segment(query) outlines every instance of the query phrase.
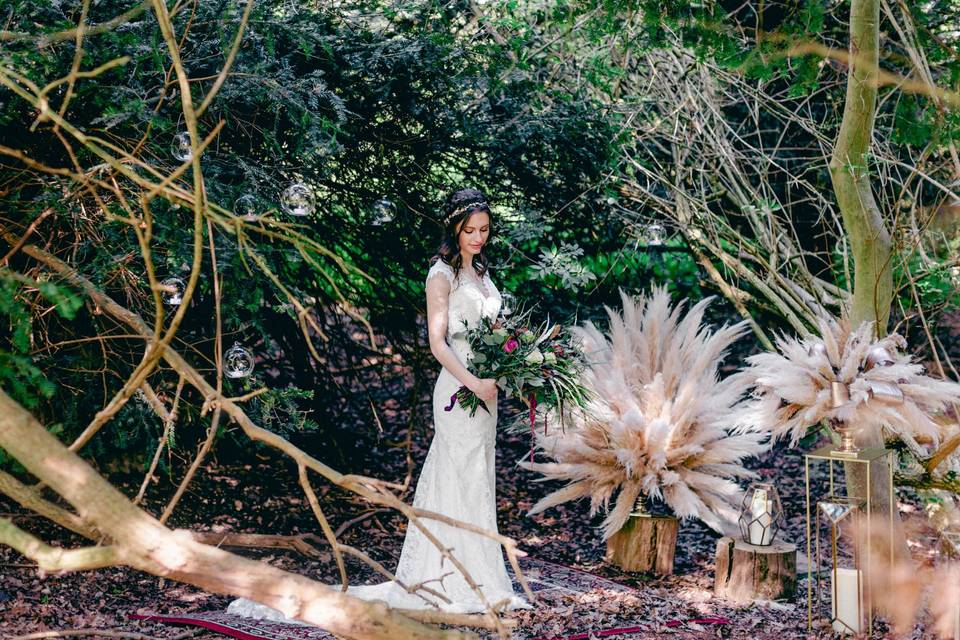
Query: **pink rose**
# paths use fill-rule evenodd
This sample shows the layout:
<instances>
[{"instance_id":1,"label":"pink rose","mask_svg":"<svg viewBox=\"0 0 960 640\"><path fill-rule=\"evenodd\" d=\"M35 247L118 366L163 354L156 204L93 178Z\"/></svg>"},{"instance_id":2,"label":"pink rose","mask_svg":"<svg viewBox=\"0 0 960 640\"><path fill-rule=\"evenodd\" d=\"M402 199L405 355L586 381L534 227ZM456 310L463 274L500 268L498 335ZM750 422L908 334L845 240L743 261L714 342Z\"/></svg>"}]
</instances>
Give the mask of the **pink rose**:
<instances>
[{"instance_id":1,"label":"pink rose","mask_svg":"<svg viewBox=\"0 0 960 640\"><path fill-rule=\"evenodd\" d=\"M504 344L503 348L506 353L511 353L519 347L519 343L516 339L511 337Z\"/></svg>"}]
</instances>

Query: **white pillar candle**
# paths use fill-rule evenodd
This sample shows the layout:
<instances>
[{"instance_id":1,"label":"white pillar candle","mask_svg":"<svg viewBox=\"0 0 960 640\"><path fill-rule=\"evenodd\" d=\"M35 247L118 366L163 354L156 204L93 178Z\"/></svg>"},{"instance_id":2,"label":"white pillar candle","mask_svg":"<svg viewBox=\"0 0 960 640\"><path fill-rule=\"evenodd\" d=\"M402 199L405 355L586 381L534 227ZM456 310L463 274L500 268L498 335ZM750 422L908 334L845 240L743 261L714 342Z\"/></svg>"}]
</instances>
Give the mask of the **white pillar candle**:
<instances>
[{"instance_id":1,"label":"white pillar candle","mask_svg":"<svg viewBox=\"0 0 960 640\"><path fill-rule=\"evenodd\" d=\"M773 532L772 526L773 519L772 514L773 508L773 504L772 500L767 500L767 491L760 489L755 491L751 501L751 521L749 525L749 543L756 545L768 545L772 542Z\"/></svg>"},{"instance_id":2,"label":"white pillar candle","mask_svg":"<svg viewBox=\"0 0 960 640\"><path fill-rule=\"evenodd\" d=\"M860 633L863 614L863 604L859 587L862 583L862 572L856 569L844 568L838 568L832 572L831 608L834 630L841 633Z\"/></svg>"}]
</instances>

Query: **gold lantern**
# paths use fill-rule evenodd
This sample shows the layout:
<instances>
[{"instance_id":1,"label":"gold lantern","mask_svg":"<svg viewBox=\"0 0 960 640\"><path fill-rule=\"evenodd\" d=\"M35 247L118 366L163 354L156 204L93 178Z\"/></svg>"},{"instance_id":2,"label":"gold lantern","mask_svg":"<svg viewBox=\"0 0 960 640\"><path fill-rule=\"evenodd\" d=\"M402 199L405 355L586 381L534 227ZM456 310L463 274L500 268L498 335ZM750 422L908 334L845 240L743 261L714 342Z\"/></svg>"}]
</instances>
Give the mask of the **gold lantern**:
<instances>
[{"instance_id":1,"label":"gold lantern","mask_svg":"<svg viewBox=\"0 0 960 640\"><path fill-rule=\"evenodd\" d=\"M808 575L807 603L808 607L808 629L813 630L814 620L828 619L834 631L844 634L871 634L873 623L873 608L866 582L873 579L878 559L872 542L880 526L886 526L890 567L893 562L893 528L894 524L893 451L882 448L853 449L846 446L836 447L829 445L805 456L805 484L807 556L815 576ZM866 479L866 495L862 497L841 495L837 490L836 469L845 467L849 474L856 466L861 465ZM884 473L891 499L888 513L875 513L871 491L872 483L879 473ZM811 466L818 463L827 463L827 486L825 492L811 489ZM826 578L820 574L824 563L829 574Z\"/></svg>"}]
</instances>

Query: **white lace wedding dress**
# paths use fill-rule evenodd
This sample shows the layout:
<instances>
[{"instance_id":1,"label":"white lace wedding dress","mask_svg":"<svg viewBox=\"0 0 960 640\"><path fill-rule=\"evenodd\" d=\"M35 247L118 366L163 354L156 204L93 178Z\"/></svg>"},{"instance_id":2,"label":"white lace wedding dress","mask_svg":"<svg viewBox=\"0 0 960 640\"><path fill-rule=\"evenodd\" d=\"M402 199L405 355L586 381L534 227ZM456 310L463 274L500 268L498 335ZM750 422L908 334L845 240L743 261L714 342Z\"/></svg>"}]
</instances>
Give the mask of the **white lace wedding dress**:
<instances>
[{"instance_id":1,"label":"white lace wedding dress","mask_svg":"<svg viewBox=\"0 0 960 640\"><path fill-rule=\"evenodd\" d=\"M434 512L493 531L498 531L495 492L495 444L497 417L496 402L489 403L490 414L480 408L473 417L455 404L451 411L445 410L461 383L442 367L433 392L433 410L435 433L419 478L413 502L414 507ZM422 590L413 595L393 581L373 585L349 587L348 594L368 600L383 600L392 607L418 609L438 607L448 612L473 613L485 610L482 601L456 568L416 526L409 523L395 575L406 586L423 584L445 596L447 603ZM489 538L429 519L420 519L424 525L465 568L491 605L507 598L510 609L531 607L524 598L514 594L500 545ZM447 340L461 362L466 362L471 350L462 333L465 324L475 326L482 316L497 317L502 297L487 273L481 285L465 276L455 277L450 266L438 260L430 269L427 278L445 277L451 286L448 303ZM264 618L284 619L281 613L249 600L242 599L231 602L228 612Z\"/></svg>"}]
</instances>

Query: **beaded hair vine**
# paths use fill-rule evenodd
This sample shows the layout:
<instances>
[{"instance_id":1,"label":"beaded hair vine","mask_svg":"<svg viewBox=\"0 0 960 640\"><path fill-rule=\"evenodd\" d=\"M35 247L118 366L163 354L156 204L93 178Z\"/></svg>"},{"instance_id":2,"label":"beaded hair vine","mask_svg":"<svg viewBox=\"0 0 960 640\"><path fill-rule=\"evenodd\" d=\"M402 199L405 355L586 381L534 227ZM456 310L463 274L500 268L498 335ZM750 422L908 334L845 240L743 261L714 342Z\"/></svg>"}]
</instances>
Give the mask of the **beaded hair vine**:
<instances>
[{"instance_id":1,"label":"beaded hair vine","mask_svg":"<svg viewBox=\"0 0 960 640\"><path fill-rule=\"evenodd\" d=\"M482 208L489 211L489 208L486 201L481 199L477 200L473 200L461 205L444 218L444 225L447 225L452 220L461 214L473 208Z\"/></svg>"}]
</instances>

